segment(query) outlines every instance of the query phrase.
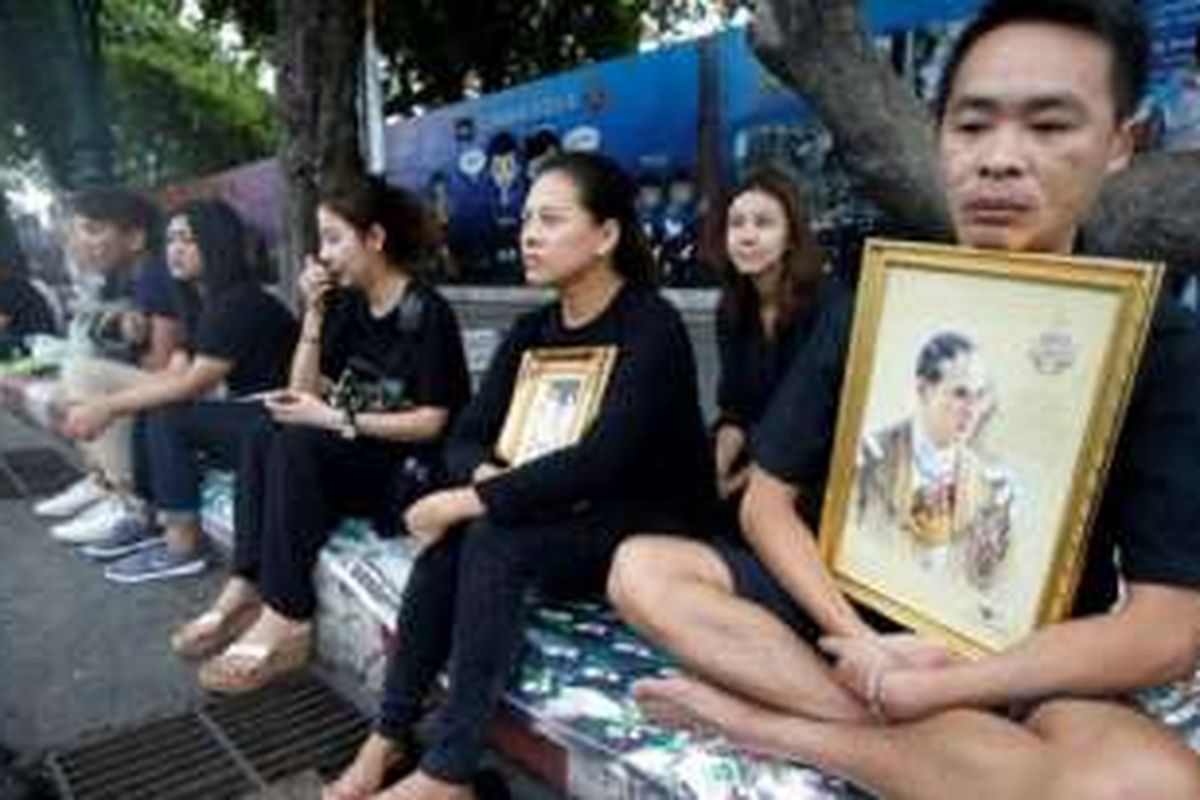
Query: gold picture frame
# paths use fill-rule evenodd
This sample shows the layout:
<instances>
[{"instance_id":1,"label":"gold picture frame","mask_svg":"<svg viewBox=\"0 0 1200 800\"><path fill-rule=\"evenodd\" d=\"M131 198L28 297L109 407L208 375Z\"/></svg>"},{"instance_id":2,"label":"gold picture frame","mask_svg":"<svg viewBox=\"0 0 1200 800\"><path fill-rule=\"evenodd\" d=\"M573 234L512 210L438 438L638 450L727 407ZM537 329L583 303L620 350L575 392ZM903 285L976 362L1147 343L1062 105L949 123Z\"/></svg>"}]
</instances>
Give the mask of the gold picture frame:
<instances>
[{"instance_id":1,"label":"gold picture frame","mask_svg":"<svg viewBox=\"0 0 1200 800\"><path fill-rule=\"evenodd\" d=\"M573 445L581 439L598 414L617 356L616 346L529 349L523 355L509 407L496 448L496 455L509 466L518 466L553 451Z\"/></svg>"},{"instance_id":2,"label":"gold picture frame","mask_svg":"<svg viewBox=\"0 0 1200 800\"><path fill-rule=\"evenodd\" d=\"M1161 265L1122 260L1018 254L872 239L866 245L821 526L822 557L843 590L855 600L920 633L940 639L962 654L973 655L1004 650L1034 630L1069 615L1085 559L1089 532L1163 276Z\"/></svg>"}]
</instances>

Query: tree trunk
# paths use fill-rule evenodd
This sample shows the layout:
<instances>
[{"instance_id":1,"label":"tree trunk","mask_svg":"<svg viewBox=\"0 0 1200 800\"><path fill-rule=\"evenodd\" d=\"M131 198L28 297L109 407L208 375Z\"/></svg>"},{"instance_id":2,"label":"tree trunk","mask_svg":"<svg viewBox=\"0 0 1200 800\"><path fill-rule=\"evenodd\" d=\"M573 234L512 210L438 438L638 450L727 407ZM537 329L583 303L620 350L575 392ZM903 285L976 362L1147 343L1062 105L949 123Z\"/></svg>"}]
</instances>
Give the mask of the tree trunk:
<instances>
[{"instance_id":1,"label":"tree trunk","mask_svg":"<svg viewBox=\"0 0 1200 800\"><path fill-rule=\"evenodd\" d=\"M928 110L871 47L862 27L857 0L761 0L751 32L753 48L764 66L809 101L820 115L861 191L897 223L917 236L939 237L949 228L938 174L934 122ZM1200 153L1144 155L1110 181L1084 231L1090 249L1112 255L1161 260L1182 268L1200 267Z\"/></svg>"},{"instance_id":2,"label":"tree trunk","mask_svg":"<svg viewBox=\"0 0 1200 800\"><path fill-rule=\"evenodd\" d=\"M931 117L912 91L898 77L889 64L883 63L866 37L860 20L858 0L763 0L750 33L753 48L764 66L805 98L820 116L860 192L898 224L915 235L941 237L948 228L943 196L938 185L934 131Z\"/></svg>"},{"instance_id":3,"label":"tree trunk","mask_svg":"<svg viewBox=\"0 0 1200 800\"><path fill-rule=\"evenodd\" d=\"M1178 153L1153 153L1139 156L1132 166L1110 179L1084 232L1090 249L1099 253L1163 261L1178 269L1200 270L1200 151Z\"/></svg>"},{"instance_id":4,"label":"tree trunk","mask_svg":"<svg viewBox=\"0 0 1200 800\"><path fill-rule=\"evenodd\" d=\"M19 271L23 265L19 263L10 263L14 256L20 259L22 251L16 228L10 213L11 209L5 192L0 189L0 278L5 277L15 271Z\"/></svg>"},{"instance_id":5,"label":"tree trunk","mask_svg":"<svg viewBox=\"0 0 1200 800\"><path fill-rule=\"evenodd\" d=\"M5 93L5 104L12 116L27 129L55 184L70 189L107 184L113 181L113 142L105 116L103 92L103 64L98 31L98 6L96 0L46 0L40 3L24 3L13 0L0 0L0 85Z\"/></svg>"},{"instance_id":6,"label":"tree trunk","mask_svg":"<svg viewBox=\"0 0 1200 800\"><path fill-rule=\"evenodd\" d=\"M279 162L284 185L279 259L281 284L293 288L305 254L313 252L317 244L315 212L320 184L361 174L356 102L364 18L362 0L277 0L279 67L277 88L283 132L279 153Z\"/></svg>"}]
</instances>

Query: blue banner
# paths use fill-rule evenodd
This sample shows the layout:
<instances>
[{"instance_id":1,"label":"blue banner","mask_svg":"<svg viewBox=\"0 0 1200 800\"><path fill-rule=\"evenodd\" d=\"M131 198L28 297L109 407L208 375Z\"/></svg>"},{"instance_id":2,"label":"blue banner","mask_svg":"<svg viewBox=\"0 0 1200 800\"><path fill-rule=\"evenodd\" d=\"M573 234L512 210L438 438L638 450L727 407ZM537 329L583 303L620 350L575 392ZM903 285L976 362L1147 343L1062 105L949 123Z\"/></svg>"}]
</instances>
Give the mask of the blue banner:
<instances>
[{"instance_id":1,"label":"blue banner","mask_svg":"<svg viewBox=\"0 0 1200 800\"><path fill-rule=\"evenodd\" d=\"M477 282L509 282L521 276L516 239L522 205L533 172L544 158L563 149L604 151L645 181L662 187L663 194L674 177L690 181L695 168L699 115L698 48L685 46L610 61L465 102L390 127L388 133L388 178L395 182L424 189L440 216L446 232L448 268L460 278Z\"/></svg>"},{"instance_id":2,"label":"blue banner","mask_svg":"<svg viewBox=\"0 0 1200 800\"><path fill-rule=\"evenodd\" d=\"M744 29L732 29L714 37L590 66L443 108L419 117L390 124L387 133L387 178L424 193L437 213L444 233L443 278L483 283L521 280L517 240L522 205L534 170L545 156L565 149L602 151L620 161L638 180L641 224L652 242L669 283L688 285L705 279L698 247L703 209L719 207L722 187L729 187L756 164L767 161L790 170L804 189L815 224L827 234L854 231L871 222L872 210L857 197L827 131L799 97L764 70L750 50ZM1196 54L1200 0L1142 0L1153 34L1153 85L1139 113L1139 131L1143 148L1200 149L1200 70ZM983 0L866 0L863 13L878 49L923 99L932 100L955 37ZM260 199L275 184L260 179L275 172L258 166L229 172L205 182L229 187L228 194L260 215L269 206Z\"/></svg>"}]
</instances>

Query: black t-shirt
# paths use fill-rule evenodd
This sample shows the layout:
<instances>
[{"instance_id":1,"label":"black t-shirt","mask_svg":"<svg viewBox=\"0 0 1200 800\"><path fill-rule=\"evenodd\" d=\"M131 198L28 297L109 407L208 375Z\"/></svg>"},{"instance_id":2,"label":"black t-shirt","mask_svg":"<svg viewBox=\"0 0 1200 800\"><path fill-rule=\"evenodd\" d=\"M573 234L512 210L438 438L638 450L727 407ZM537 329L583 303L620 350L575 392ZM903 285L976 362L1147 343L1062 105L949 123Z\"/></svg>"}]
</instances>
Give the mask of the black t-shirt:
<instances>
[{"instance_id":1,"label":"black t-shirt","mask_svg":"<svg viewBox=\"0 0 1200 800\"><path fill-rule=\"evenodd\" d=\"M100 290L97 301L77 314L77 320L85 324L89 337L102 357L134 363L151 344L149 338L139 343L126 342L121 329L121 319L126 312L136 311L148 318L156 317L174 319L180 317L178 282L172 278L165 263L157 259L149 259L136 266L133 271L118 271L107 276ZM194 318L191 322L194 329Z\"/></svg>"},{"instance_id":2,"label":"black t-shirt","mask_svg":"<svg viewBox=\"0 0 1200 800\"><path fill-rule=\"evenodd\" d=\"M853 294L837 279L826 279L816 296L807 333L794 355L786 374L752 436L750 447L753 461L768 472L800 489L799 500L801 513L810 524L816 527L833 447L844 366L853 317Z\"/></svg>"},{"instance_id":3,"label":"black t-shirt","mask_svg":"<svg viewBox=\"0 0 1200 800\"><path fill-rule=\"evenodd\" d=\"M276 298L255 282L243 282L228 287L212 298L204 297L194 330L188 332L188 349L198 356L206 356L231 362L232 367L226 381L231 396L245 395L285 385L291 355L297 336L297 324L291 312Z\"/></svg>"},{"instance_id":4,"label":"black t-shirt","mask_svg":"<svg viewBox=\"0 0 1200 800\"><path fill-rule=\"evenodd\" d=\"M1182 307L1175 298L1164 296L1154 319L1097 516L1087 565L1076 600L1077 613L1098 613L1110 607L1117 598L1117 565L1113 557L1114 549L1120 562L1119 571L1130 582L1168 585L1200 590L1200 319Z\"/></svg>"},{"instance_id":5,"label":"black t-shirt","mask_svg":"<svg viewBox=\"0 0 1200 800\"><path fill-rule=\"evenodd\" d=\"M464 412L447 445L447 461L452 479L465 484L479 464L492 458L509 407L523 353L532 349L615 345L617 357L595 420L578 444L546 454L479 485L478 490L494 523L513 525L562 518L585 506L628 530L655 524L694 531L709 521L705 514L712 508L711 465L697 392L694 358L686 330L676 309L651 289L627 284L597 318L577 329L563 326L561 305L553 303L519 318L496 354L477 396Z\"/></svg>"},{"instance_id":6,"label":"black t-shirt","mask_svg":"<svg viewBox=\"0 0 1200 800\"><path fill-rule=\"evenodd\" d=\"M1109 608L1117 597L1118 557L1121 574L1130 581L1187 587L1200 590L1200 321L1171 299L1165 299L1156 315L1103 495L1076 604L1076 614L1099 613ZM815 325L752 440L754 462L771 474L801 489L801 515L816 529L834 441L844 363L854 308L849 293L838 293L822 299Z\"/></svg>"},{"instance_id":7,"label":"black t-shirt","mask_svg":"<svg viewBox=\"0 0 1200 800\"><path fill-rule=\"evenodd\" d=\"M55 327L53 314L47 301L37 289L26 279L15 277L0 279L0 336L16 337L39 333L53 333Z\"/></svg>"},{"instance_id":8,"label":"black t-shirt","mask_svg":"<svg viewBox=\"0 0 1200 800\"><path fill-rule=\"evenodd\" d=\"M717 393L719 423L733 424L748 430L754 427L765 412L774 393L785 376L798 347L811 329L815 315L807 310L776 331L775 337L767 337L756 309L737 320L723 304L717 314L716 329L720 370Z\"/></svg>"},{"instance_id":9,"label":"black t-shirt","mask_svg":"<svg viewBox=\"0 0 1200 800\"><path fill-rule=\"evenodd\" d=\"M469 399L470 382L457 318L448 302L432 288L412 280L396 307L382 317L373 316L364 294L356 291L338 292L327 313L322 333L321 372L331 382L338 382L349 367L362 380L395 384L400 405L427 406L448 409L452 419Z\"/></svg>"}]
</instances>

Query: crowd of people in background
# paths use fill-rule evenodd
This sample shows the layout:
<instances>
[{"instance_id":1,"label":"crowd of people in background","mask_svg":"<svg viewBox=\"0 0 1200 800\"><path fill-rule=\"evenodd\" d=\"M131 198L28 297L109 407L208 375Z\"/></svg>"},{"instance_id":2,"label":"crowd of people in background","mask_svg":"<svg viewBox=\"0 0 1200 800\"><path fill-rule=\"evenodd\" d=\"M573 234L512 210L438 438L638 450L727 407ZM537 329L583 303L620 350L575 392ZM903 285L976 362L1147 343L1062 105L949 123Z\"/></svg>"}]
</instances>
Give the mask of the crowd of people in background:
<instances>
[{"instance_id":1,"label":"crowd of people in background","mask_svg":"<svg viewBox=\"0 0 1200 800\"><path fill-rule=\"evenodd\" d=\"M87 477L36 506L55 538L103 565L105 578L123 584L179 579L214 567L200 523L202 470L218 466L236 475L235 540L229 579L204 613L181 624L170 642L211 692L250 692L305 667L313 659L314 563L341 518L365 517L382 537L408 536L417 547L374 729L347 771L325 789L330 800L468 798L484 749L484 733L519 650L525 595L609 597L624 619L677 658L686 674L638 683L635 697L660 721L716 728L737 745L815 765L889 797L1146 797L1191 800L1200 795L1197 756L1119 699L1129 691L1189 675L1200 651L1200 324L1169 295L1159 309L1104 499L1075 618L1042 630L1013 650L967 663L847 600L821 564L815 539L836 424L854 295L811 231L801 186L768 164L745 177L724 204L725 256L717 317L718 417L705 424L691 343L678 310L660 295L635 180L604 155L563 152L540 160L516 224L514 256L528 284L552 290L553 300L514 322L473 394L456 313L421 271L438 249L437 223L413 193L369 179L323 188L317 213L320 247L302 266L299 319L263 281L268 273L239 215L221 200L196 200L166 213L136 192L105 188L72 198L67 229L70 256L88 288L67 329L71 353L62 370L63 433L79 442ZM1077 253L1079 228L1107 176L1125 167L1134 147L1133 117L1145 82L1147 35L1133 2L992 0L958 41L937 98L941 174L958 244L1006 251ZM500 444L524 363L539 353L583 350L615 353L611 374L586 431L574 442L527 460L509 458ZM33 282L19 253L0 252L0 349L59 328L53 301ZM419 727L440 674L450 679L429 724Z\"/></svg>"}]
</instances>

